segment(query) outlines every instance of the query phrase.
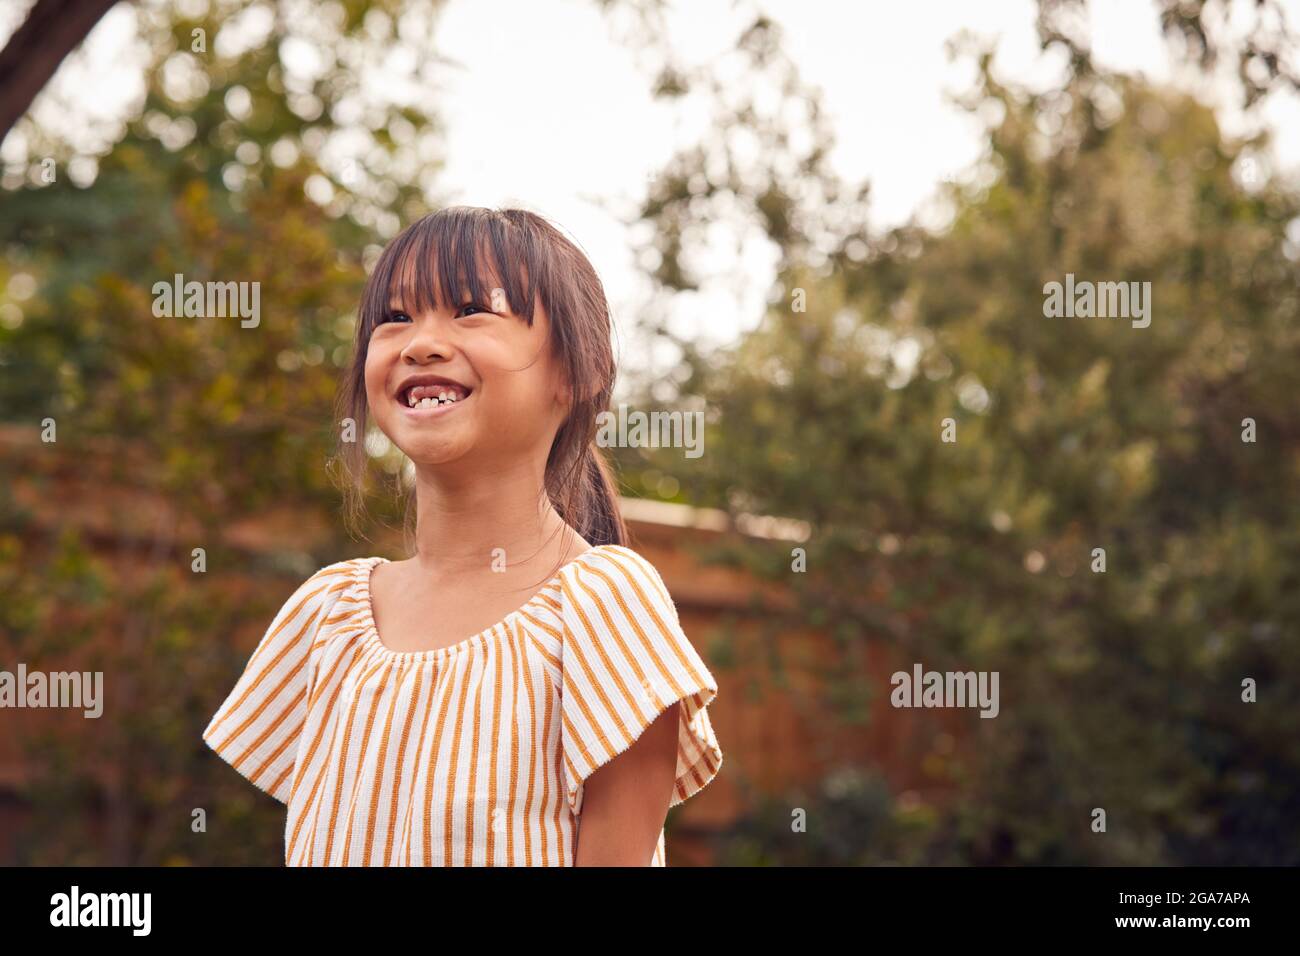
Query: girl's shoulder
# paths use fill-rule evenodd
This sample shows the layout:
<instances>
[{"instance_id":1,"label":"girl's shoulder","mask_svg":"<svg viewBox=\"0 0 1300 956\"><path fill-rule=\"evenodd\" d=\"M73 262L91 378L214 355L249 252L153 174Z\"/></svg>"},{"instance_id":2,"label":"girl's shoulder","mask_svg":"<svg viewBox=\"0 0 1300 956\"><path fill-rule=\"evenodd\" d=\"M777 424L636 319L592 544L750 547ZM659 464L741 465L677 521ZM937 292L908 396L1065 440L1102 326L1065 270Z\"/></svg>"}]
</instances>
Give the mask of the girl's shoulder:
<instances>
[{"instance_id":1,"label":"girl's shoulder","mask_svg":"<svg viewBox=\"0 0 1300 956\"><path fill-rule=\"evenodd\" d=\"M621 618L626 622L650 620L662 629L675 630L679 624L677 609L662 575L654 563L644 555L627 546L608 544L594 547L566 566L562 575L565 596L570 608L581 617L589 611L592 623Z\"/></svg>"},{"instance_id":2,"label":"girl's shoulder","mask_svg":"<svg viewBox=\"0 0 1300 956\"><path fill-rule=\"evenodd\" d=\"M359 556L351 558L343 559L321 567L310 575L303 584L328 580L341 580L347 577L355 578L370 571L374 565L389 560L378 556Z\"/></svg>"},{"instance_id":3,"label":"girl's shoulder","mask_svg":"<svg viewBox=\"0 0 1300 956\"><path fill-rule=\"evenodd\" d=\"M713 778L721 767L722 754L705 709L718 693L718 684L705 661L684 632L676 607L658 568L647 557L624 545L605 545L591 549L565 568L562 616L562 740L567 796L572 812L581 812L583 783L598 768L629 748L665 709L679 702L677 771L671 805L684 801Z\"/></svg>"},{"instance_id":4,"label":"girl's shoulder","mask_svg":"<svg viewBox=\"0 0 1300 956\"><path fill-rule=\"evenodd\" d=\"M570 641L577 635L604 646L612 636L631 635L644 643L665 648L686 643L676 605L658 568L648 557L622 545L599 545L565 566L562 577L564 633Z\"/></svg>"},{"instance_id":5,"label":"girl's shoulder","mask_svg":"<svg viewBox=\"0 0 1300 956\"><path fill-rule=\"evenodd\" d=\"M370 557L355 557L334 562L319 568L299 584L283 603L278 618L294 619L309 613L317 624L323 621L331 610L344 596L354 589L360 578L379 559Z\"/></svg>"},{"instance_id":6,"label":"girl's shoulder","mask_svg":"<svg viewBox=\"0 0 1300 956\"><path fill-rule=\"evenodd\" d=\"M579 556L572 564L602 563L608 565L619 565L635 567L648 573L652 571L658 573L653 563L645 556L628 546L616 544L601 544L593 547Z\"/></svg>"},{"instance_id":7,"label":"girl's shoulder","mask_svg":"<svg viewBox=\"0 0 1300 956\"><path fill-rule=\"evenodd\" d=\"M292 791L292 774L300 732L307 714L307 704L313 677L313 662L317 656L316 635L354 583L356 571L366 559L348 559L321 567L298 585L275 613L231 691L213 716L202 738L239 772L280 801L287 803Z\"/></svg>"},{"instance_id":8,"label":"girl's shoulder","mask_svg":"<svg viewBox=\"0 0 1300 956\"><path fill-rule=\"evenodd\" d=\"M313 573L312 577L316 578L336 575L342 573L353 572L361 566L371 564L385 559L374 556L359 556L351 558L342 559L327 565L323 566Z\"/></svg>"},{"instance_id":9,"label":"girl's shoulder","mask_svg":"<svg viewBox=\"0 0 1300 956\"><path fill-rule=\"evenodd\" d=\"M355 557L337 561L321 567L313 573L299 586L299 590L327 583L336 585L326 593L337 593L337 586L346 581L354 581L363 570L368 570L372 564L381 559L370 557Z\"/></svg>"}]
</instances>

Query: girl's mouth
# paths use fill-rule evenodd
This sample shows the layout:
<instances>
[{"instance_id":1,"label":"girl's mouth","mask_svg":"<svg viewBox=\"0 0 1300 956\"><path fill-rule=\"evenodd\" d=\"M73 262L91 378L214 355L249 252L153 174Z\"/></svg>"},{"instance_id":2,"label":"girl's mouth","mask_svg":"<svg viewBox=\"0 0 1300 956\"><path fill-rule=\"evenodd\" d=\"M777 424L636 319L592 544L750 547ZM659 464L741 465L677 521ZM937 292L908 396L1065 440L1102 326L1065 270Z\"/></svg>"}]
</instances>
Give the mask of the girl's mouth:
<instances>
[{"instance_id":1,"label":"girl's mouth","mask_svg":"<svg viewBox=\"0 0 1300 956\"><path fill-rule=\"evenodd\" d=\"M407 414L422 417L445 414L468 399L473 390L457 384L430 384L414 385L402 390L397 397L398 403Z\"/></svg>"}]
</instances>

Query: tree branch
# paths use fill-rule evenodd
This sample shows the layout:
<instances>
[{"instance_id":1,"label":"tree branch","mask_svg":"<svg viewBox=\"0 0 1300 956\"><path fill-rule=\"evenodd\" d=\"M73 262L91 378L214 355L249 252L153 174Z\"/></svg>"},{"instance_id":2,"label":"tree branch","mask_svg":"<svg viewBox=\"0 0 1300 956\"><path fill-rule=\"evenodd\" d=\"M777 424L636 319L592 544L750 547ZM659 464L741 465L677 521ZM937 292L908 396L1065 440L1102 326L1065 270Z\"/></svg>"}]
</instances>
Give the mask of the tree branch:
<instances>
[{"instance_id":1,"label":"tree branch","mask_svg":"<svg viewBox=\"0 0 1300 956\"><path fill-rule=\"evenodd\" d=\"M69 53L76 48L116 0L38 0L23 23L0 53L0 143L4 139Z\"/></svg>"}]
</instances>

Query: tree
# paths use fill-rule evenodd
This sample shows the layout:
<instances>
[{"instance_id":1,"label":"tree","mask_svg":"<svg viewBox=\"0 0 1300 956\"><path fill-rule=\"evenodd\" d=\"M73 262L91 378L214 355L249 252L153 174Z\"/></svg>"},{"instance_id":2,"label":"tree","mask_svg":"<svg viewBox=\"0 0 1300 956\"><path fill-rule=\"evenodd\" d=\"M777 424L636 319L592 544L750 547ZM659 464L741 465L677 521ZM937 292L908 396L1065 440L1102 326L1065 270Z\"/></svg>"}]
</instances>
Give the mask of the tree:
<instances>
[{"instance_id":1,"label":"tree","mask_svg":"<svg viewBox=\"0 0 1300 956\"><path fill-rule=\"evenodd\" d=\"M788 811L757 821L736 847L767 847L760 859L853 862L1294 864L1300 755L1288 702L1300 692L1295 636L1300 619L1300 528L1293 487L1300 417L1291 398L1300 345L1295 254L1286 229L1300 214L1300 197L1252 163L1267 140L1226 141L1211 111L1187 96L1093 70L1076 72L1062 89L1034 95L997 82L987 52L969 106L993 117L986 163L949 191L952 225L937 234L909 225L872 238L838 205L799 204L776 162L761 209L783 209L780 229L764 225L786 254L761 327L723 355L685 349L681 403L709 410L708 453L694 465L651 454L649 464L679 477L686 500L808 522L807 574L791 574L790 554L774 550L729 555L796 589L796 611L772 628L822 623L841 640L842 658L824 677L826 693L856 712L891 690L885 674L864 686L857 663L867 642L884 643L906 667L1000 673L1003 705L996 720L973 719L968 747L948 754L937 737L929 762L952 798L931 804L885 800L869 768L848 768L861 782L789 798L846 824L834 847L788 846ZM1046 317L1046 285L1066 278L1150 283L1154 313L1146 328L1127 320ZM700 216L744 206L733 181L708 179L708 187L647 206L671 287ZM1268 689L1256 704L1242 699L1245 679ZM1106 834L1090 829L1094 808L1108 810Z\"/></svg>"},{"instance_id":2,"label":"tree","mask_svg":"<svg viewBox=\"0 0 1300 956\"><path fill-rule=\"evenodd\" d=\"M116 0L37 0L25 20L0 53L0 143L26 110L69 53L80 44Z\"/></svg>"}]
</instances>

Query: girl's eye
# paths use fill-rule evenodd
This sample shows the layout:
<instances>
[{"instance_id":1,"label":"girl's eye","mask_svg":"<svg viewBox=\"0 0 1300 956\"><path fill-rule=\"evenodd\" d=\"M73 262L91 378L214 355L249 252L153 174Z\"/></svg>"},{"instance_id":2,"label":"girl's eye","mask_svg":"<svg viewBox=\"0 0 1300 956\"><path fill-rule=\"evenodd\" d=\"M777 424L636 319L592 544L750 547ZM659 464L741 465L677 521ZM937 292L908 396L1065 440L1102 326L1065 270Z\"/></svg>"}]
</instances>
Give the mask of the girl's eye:
<instances>
[{"instance_id":1,"label":"girl's eye","mask_svg":"<svg viewBox=\"0 0 1300 956\"><path fill-rule=\"evenodd\" d=\"M386 324L392 322L408 323L413 321L409 314L399 310L392 310L385 313L379 318L377 325ZM471 303L466 303L456 312L456 317L466 316L474 313L470 310L483 312L490 311L479 305Z\"/></svg>"}]
</instances>

